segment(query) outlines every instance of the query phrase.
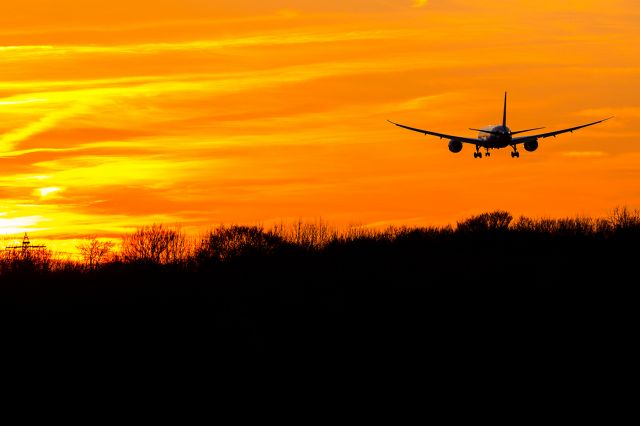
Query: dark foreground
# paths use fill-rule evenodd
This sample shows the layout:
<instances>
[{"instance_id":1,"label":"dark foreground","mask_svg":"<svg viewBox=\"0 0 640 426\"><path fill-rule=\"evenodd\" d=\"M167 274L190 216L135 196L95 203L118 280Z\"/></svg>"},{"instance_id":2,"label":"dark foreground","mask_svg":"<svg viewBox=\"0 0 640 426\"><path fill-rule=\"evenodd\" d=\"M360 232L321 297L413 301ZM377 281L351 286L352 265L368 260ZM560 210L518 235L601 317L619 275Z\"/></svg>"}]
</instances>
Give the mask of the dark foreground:
<instances>
[{"instance_id":1,"label":"dark foreground","mask_svg":"<svg viewBox=\"0 0 640 426\"><path fill-rule=\"evenodd\" d=\"M363 362L400 362L411 359L438 359L450 365L535 365L543 362L585 368L596 359L625 358L636 340L639 228L627 227L601 232L539 232L461 227L457 230L411 230L392 239L367 237L332 242L319 249L286 244L242 250L224 259L202 256L188 264L109 263L96 270L10 271L0 277L0 310L5 342L28 348L41 356L71 347L78 348L77 356L104 353L126 354L141 350L185 360L221 356L274 356L293 360L308 357L351 359Z\"/></svg>"}]
</instances>

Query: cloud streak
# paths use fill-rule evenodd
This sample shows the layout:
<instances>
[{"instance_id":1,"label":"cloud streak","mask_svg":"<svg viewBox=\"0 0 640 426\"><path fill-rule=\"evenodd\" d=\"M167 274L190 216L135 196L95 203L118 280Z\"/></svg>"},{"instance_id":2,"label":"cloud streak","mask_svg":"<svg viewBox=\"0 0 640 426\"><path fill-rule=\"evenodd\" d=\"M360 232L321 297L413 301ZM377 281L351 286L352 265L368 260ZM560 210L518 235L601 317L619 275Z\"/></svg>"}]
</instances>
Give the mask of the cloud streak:
<instances>
[{"instance_id":1,"label":"cloud streak","mask_svg":"<svg viewBox=\"0 0 640 426\"><path fill-rule=\"evenodd\" d=\"M51 112L27 125L9 132L0 137L0 157L6 152L10 152L21 142L36 134L43 132L54 127L64 120L78 115L89 110L89 106L84 104L75 104L63 109Z\"/></svg>"},{"instance_id":2,"label":"cloud streak","mask_svg":"<svg viewBox=\"0 0 640 426\"><path fill-rule=\"evenodd\" d=\"M397 38L400 32L396 30L370 30L372 31L323 32L292 33L286 32L275 34L228 38L222 39L167 43L150 43L108 46L69 45L65 46L41 45L15 46L0 46L0 57L4 60L23 60L29 57L37 57L62 55L131 54L153 54L180 51L205 51L234 48L242 48L262 46L284 46L289 45L359 41L392 39Z\"/></svg>"}]
</instances>

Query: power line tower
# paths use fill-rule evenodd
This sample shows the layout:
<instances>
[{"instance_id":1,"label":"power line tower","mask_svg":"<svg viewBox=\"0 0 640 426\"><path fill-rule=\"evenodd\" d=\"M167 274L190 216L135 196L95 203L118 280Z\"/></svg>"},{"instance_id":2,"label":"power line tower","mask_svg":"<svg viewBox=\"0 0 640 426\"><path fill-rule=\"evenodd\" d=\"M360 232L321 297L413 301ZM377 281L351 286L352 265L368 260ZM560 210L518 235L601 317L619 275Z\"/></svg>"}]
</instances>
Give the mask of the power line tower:
<instances>
[{"instance_id":1,"label":"power line tower","mask_svg":"<svg viewBox=\"0 0 640 426\"><path fill-rule=\"evenodd\" d=\"M29 250L36 249L43 249L47 247L44 245L32 245L26 232L23 238L22 244L18 246L7 246L6 249L9 250L14 250L20 249L23 255L29 254Z\"/></svg>"},{"instance_id":2,"label":"power line tower","mask_svg":"<svg viewBox=\"0 0 640 426\"><path fill-rule=\"evenodd\" d=\"M44 245L32 245L26 232L21 245L8 246L4 249L6 253L2 257L3 270L13 270L23 272L30 272L45 271L49 269L51 260L51 255Z\"/></svg>"}]
</instances>

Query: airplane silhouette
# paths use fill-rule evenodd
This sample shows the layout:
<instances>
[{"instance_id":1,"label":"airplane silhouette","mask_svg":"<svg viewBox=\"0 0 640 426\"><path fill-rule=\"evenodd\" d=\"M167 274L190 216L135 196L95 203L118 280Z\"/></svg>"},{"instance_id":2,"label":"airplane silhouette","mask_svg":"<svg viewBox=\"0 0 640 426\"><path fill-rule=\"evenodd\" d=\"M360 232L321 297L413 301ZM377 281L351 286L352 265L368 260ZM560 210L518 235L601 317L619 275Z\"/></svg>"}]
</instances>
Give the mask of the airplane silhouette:
<instances>
[{"instance_id":1,"label":"airplane silhouette","mask_svg":"<svg viewBox=\"0 0 640 426\"><path fill-rule=\"evenodd\" d=\"M607 121L613 117L566 129L551 132L513 138L514 135L537 130L543 129L544 127L515 131L511 131L506 125L507 117L507 93L505 91L503 116L502 125L493 125L478 129L470 128L470 130L479 131L478 138L471 138L444 134L416 128L407 126L388 120L386 120L395 125L410 130L444 139L449 139L448 149L454 153L459 153L463 147L463 143L471 144L476 146L476 150L474 153L474 158L482 158L481 147L486 150L485 156L490 157L489 149L499 149L509 147L513 148L511 154L512 158L519 158L520 154L517 149L517 145L524 144L524 149L529 152L535 151L538 147L538 139L542 139L573 131Z\"/></svg>"}]
</instances>

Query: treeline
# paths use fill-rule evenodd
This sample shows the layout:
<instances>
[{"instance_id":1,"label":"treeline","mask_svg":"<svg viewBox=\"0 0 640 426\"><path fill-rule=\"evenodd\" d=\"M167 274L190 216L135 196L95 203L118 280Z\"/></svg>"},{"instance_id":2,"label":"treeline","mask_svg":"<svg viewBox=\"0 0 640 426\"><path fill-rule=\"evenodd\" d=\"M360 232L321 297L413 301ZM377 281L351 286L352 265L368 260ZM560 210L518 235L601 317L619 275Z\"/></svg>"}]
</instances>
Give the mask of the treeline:
<instances>
[{"instance_id":1,"label":"treeline","mask_svg":"<svg viewBox=\"0 0 640 426\"><path fill-rule=\"evenodd\" d=\"M614 209L608 217L601 218L581 217L552 219L546 218L513 217L508 211L496 211L473 216L457 222L455 227L389 227L383 230L356 226L343 229L334 228L323 222L309 223L280 224L268 229L261 226L220 226L195 239L186 235L180 227L157 224L139 227L135 232L123 236L120 248L116 250L114 242L90 236L77 246L81 261L71 260L43 248L22 250L18 248L4 250L0 258L0 277L12 273L33 272L44 273L63 271L92 272L115 265L150 266L167 266L193 271L228 262L264 258L275 255L329 252L351 248L356 251L366 251L375 247L419 248L425 244L430 247L441 243L443 251L451 244L469 245L464 251L478 243L488 244L487 249L519 243L529 248L542 243L555 244L583 243L620 245L640 236L640 211L623 207Z\"/></svg>"},{"instance_id":2,"label":"treeline","mask_svg":"<svg viewBox=\"0 0 640 426\"><path fill-rule=\"evenodd\" d=\"M20 330L20 336L69 334L75 342L96 336L134 345L144 336L166 348L166 341L179 342L173 346L207 354L210 348L239 351L355 351L392 356L429 347L452 359L481 348L488 354L496 347L509 354L540 349L553 351L580 335L592 343L594 334L615 339L630 332L637 296L640 212L618 207L607 218L514 218L506 210L479 214L445 227L392 227L382 230L364 228L334 229L324 223L281 225L267 229L257 226L220 226L193 241L178 228L159 224L142 227L124 237L117 250L111 242L89 237L79 246L83 262L60 259L44 248L6 250L0 260L0 321L24 328L24 323L35 322L27 334Z\"/></svg>"}]
</instances>

